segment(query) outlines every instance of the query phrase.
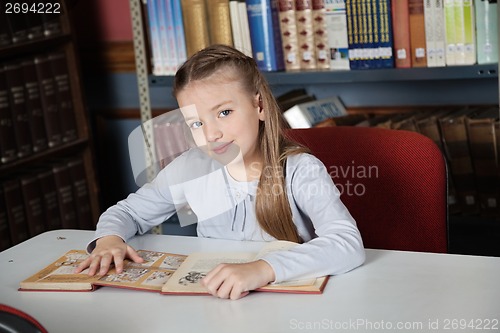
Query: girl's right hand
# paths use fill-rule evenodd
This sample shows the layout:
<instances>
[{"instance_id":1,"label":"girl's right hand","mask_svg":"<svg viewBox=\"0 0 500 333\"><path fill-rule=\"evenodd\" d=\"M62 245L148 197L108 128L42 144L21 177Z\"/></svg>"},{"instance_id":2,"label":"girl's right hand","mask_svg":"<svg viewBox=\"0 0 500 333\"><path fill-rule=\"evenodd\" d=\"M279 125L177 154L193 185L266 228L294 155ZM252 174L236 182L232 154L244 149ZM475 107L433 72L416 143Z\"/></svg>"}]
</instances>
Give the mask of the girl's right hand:
<instances>
[{"instance_id":1,"label":"girl's right hand","mask_svg":"<svg viewBox=\"0 0 500 333\"><path fill-rule=\"evenodd\" d=\"M126 257L137 263L141 263L144 261L132 247L128 245L118 236L110 235L112 236L106 236L101 238L96 241L96 246L88 258L81 263L75 270L75 274L77 274L89 267L88 275L93 277L97 272L101 276L107 273L112 263L114 263L117 273L121 273L123 270L123 262Z\"/></svg>"}]
</instances>

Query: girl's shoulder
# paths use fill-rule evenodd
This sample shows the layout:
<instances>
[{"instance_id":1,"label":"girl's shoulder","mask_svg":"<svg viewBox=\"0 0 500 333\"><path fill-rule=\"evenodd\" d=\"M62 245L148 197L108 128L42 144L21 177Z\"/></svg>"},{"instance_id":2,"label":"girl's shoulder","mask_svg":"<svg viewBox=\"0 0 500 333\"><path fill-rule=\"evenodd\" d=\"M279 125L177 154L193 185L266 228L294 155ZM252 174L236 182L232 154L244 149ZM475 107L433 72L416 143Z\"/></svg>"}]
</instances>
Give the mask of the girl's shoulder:
<instances>
[{"instance_id":1,"label":"girl's shoulder","mask_svg":"<svg viewBox=\"0 0 500 333\"><path fill-rule=\"evenodd\" d=\"M292 154L287 157L287 171L292 170L310 167L311 166L324 166L322 162L316 157L313 155L309 153L299 153L295 154Z\"/></svg>"}]
</instances>

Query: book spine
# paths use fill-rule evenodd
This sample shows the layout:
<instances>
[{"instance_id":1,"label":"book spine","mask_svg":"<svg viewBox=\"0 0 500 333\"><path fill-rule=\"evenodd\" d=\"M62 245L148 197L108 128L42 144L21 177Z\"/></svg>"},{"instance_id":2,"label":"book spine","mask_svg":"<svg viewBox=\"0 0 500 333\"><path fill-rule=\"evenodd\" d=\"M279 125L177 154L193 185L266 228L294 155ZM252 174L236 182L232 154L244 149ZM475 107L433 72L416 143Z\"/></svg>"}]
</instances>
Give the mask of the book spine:
<instances>
[{"instance_id":1,"label":"book spine","mask_svg":"<svg viewBox=\"0 0 500 333\"><path fill-rule=\"evenodd\" d=\"M33 237L45 231L46 230L45 223L45 215L43 207L43 199L39 180L36 174L22 176L20 180L24 204L25 206L26 218L30 237Z\"/></svg>"},{"instance_id":2,"label":"book spine","mask_svg":"<svg viewBox=\"0 0 500 333\"><path fill-rule=\"evenodd\" d=\"M75 211L75 203L69 170L67 164L62 162L57 164L52 167L57 193L59 207L61 219L61 224L62 228L69 229L77 229L78 227L77 217Z\"/></svg>"},{"instance_id":3,"label":"book spine","mask_svg":"<svg viewBox=\"0 0 500 333\"><path fill-rule=\"evenodd\" d=\"M475 3L476 27L477 55L477 60L478 64L485 64L498 63L498 26L497 7L497 3L486 1L477 0Z\"/></svg>"},{"instance_id":4,"label":"book spine","mask_svg":"<svg viewBox=\"0 0 500 333\"><path fill-rule=\"evenodd\" d=\"M348 42L349 48L348 52L349 56L349 63L350 69L356 69L360 68L359 45L359 33L357 15L357 8L355 4L355 0L346 0L346 12L348 32Z\"/></svg>"},{"instance_id":5,"label":"book spine","mask_svg":"<svg viewBox=\"0 0 500 333\"><path fill-rule=\"evenodd\" d=\"M456 34L455 25L455 0L443 0L444 11L445 19L445 35L446 47L445 58L447 66L454 65L456 64L457 46Z\"/></svg>"},{"instance_id":6,"label":"book spine","mask_svg":"<svg viewBox=\"0 0 500 333\"><path fill-rule=\"evenodd\" d=\"M62 228L61 220L61 216L59 210L58 195L57 191L53 172L51 168L38 173L38 178L40 182L40 185L43 190L42 196L45 215L46 226L47 230L56 230Z\"/></svg>"},{"instance_id":7,"label":"book spine","mask_svg":"<svg viewBox=\"0 0 500 333\"><path fill-rule=\"evenodd\" d=\"M264 72L284 70L284 62L282 50L282 44L279 27L279 17L277 0L247 0L247 11L253 55L259 69Z\"/></svg>"},{"instance_id":8,"label":"book spine","mask_svg":"<svg viewBox=\"0 0 500 333\"><path fill-rule=\"evenodd\" d=\"M6 15L7 21L9 27L10 33L12 39L12 43L15 44L23 43L28 41L28 26L27 22L26 17L23 13L13 13Z\"/></svg>"},{"instance_id":9,"label":"book spine","mask_svg":"<svg viewBox=\"0 0 500 333\"><path fill-rule=\"evenodd\" d=\"M33 152L39 152L47 149L48 147L47 136L45 126L44 113L41 102L40 89L35 66L33 59L29 59L22 62L23 77L26 94L26 105L29 112L29 119L31 131L31 136L33 147Z\"/></svg>"},{"instance_id":10,"label":"book spine","mask_svg":"<svg viewBox=\"0 0 500 333\"><path fill-rule=\"evenodd\" d=\"M7 211L11 240L13 245L20 243L29 238L28 228L26 218L25 211L19 179L15 178L4 182L3 187L5 204Z\"/></svg>"},{"instance_id":11,"label":"book spine","mask_svg":"<svg viewBox=\"0 0 500 333\"><path fill-rule=\"evenodd\" d=\"M14 138L15 138L14 125L9 96L9 91L6 79L4 66L0 65L0 163L8 163L18 158L17 151L17 144Z\"/></svg>"},{"instance_id":12,"label":"book spine","mask_svg":"<svg viewBox=\"0 0 500 333\"><path fill-rule=\"evenodd\" d=\"M299 51L299 46L298 41L296 20L295 5L295 0L279 0L278 4L279 8L280 29L282 37L282 43L284 58L285 68L287 71L292 70L300 70Z\"/></svg>"},{"instance_id":13,"label":"book spine","mask_svg":"<svg viewBox=\"0 0 500 333\"><path fill-rule=\"evenodd\" d=\"M76 158L68 162L67 167L68 165L69 172L73 190L73 197L74 197L79 229L86 230L91 230L95 228L92 218L87 178L85 171L84 163L82 158Z\"/></svg>"},{"instance_id":14,"label":"book spine","mask_svg":"<svg viewBox=\"0 0 500 333\"><path fill-rule=\"evenodd\" d=\"M181 0L181 4L183 17L187 54L189 58L192 55L196 52L210 45L207 21L207 10L205 0Z\"/></svg>"},{"instance_id":15,"label":"book spine","mask_svg":"<svg viewBox=\"0 0 500 333\"><path fill-rule=\"evenodd\" d=\"M30 155L33 153L29 115L26 106L26 99L24 85L21 67L17 62L13 63L5 64L5 75L8 88L15 135L15 139L17 143L17 152L19 159Z\"/></svg>"},{"instance_id":16,"label":"book spine","mask_svg":"<svg viewBox=\"0 0 500 333\"><path fill-rule=\"evenodd\" d=\"M436 38L435 34L434 11L433 13L434 0L424 0L424 11L425 33L426 40L427 58L427 67L437 67L435 59L436 47L435 38Z\"/></svg>"},{"instance_id":17,"label":"book spine","mask_svg":"<svg viewBox=\"0 0 500 333\"><path fill-rule=\"evenodd\" d=\"M165 69L167 75L171 75L175 74L177 66L177 60L176 45L175 34L174 30L172 9L171 0L156 0L160 2L158 4L159 14L158 21L159 21L162 56L165 62Z\"/></svg>"},{"instance_id":18,"label":"book spine","mask_svg":"<svg viewBox=\"0 0 500 333\"><path fill-rule=\"evenodd\" d=\"M427 63L425 29L424 6L423 0L409 0L410 31L411 57L412 55L412 67L427 67Z\"/></svg>"},{"instance_id":19,"label":"book spine","mask_svg":"<svg viewBox=\"0 0 500 333\"><path fill-rule=\"evenodd\" d=\"M29 11L23 15L25 15L25 17L27 25L27 34L28 40L35 40L40 39L44 37L44 31L43 22L40 14L37 13L32 11Z\"/></svg>"},{"instance_id":20,"label":"book spine","mask_svg":"<svg viewBox=\"0 0 500 333\"><path fill-rule=\"evenodd\" d=\"M443 0L432 0L434 4L432 8L433 10L433 19L435 38L434 37L435 49L435 65L438 67L442 67L446 66L446 59L445 55L446 51L445 23L445 17L443 4Z\"/></svg>"},{"instance_id":21,"label":"book spine","mask_svg":"<svg viewBox=\"0 0 500 333\"><path fill-rule=\"evenodd\" d=\"M380 16L377 16L375 21L375 13L380 12L380 8L378 0L357 0L358 21L360 33L359 42L360 40L361 60L361 68L369 69L370 68L375 68L381 65L380 60L380 44L375 44L375 22L381 23ZM381 32L382 25L378 25L377 31ZM381 34L380 33L377 37L380 43Z\"/></svg>"},{"instance_id":22,"label":"book spine","mask_svg":"<svg viewBox=\"0 0 500 333\"><path fill-rule=\"evenodd\" d=\"M207 0L207 9L209 21L209 26L210 40L211 44L222 44L226 45L233 46L233 42L232 35L230 15L229 6L229 0Z\"/></svg>"},{"instance_id":23,"label":"book spine","mask_svg":"<svg viewBox=\"0 0 500 333\"><path fill-rule=\"evenodd\" d=\"M330 62L330 69L339 69L348 70L350 69L349 62L349 53L348 32L346 12L346 4L344 0L325 0L325 18L327 29L328 43Z\"/></svg>"},{"instance_id":24,"label":"book spine","mask_svg":"<svg viewBox=\"0 0 500 333\"><path fill-rule=\"evenodd\" d=\"M35 64L37 72L38 80L40 87L40 93L42 105L44 112L45 125L47 136L48 146L52 148L62 143L62 134L60 124L59 110L56 92L56 84L51 70L48 56L42 56L40 55L35 57Z\"/></svg>"},{"instance_id":25,"label":"book spine","mask_svg":"<svg viewBox=\"0 0 500 333\"><path fill-rule=\"evenodd\" d=\"M463 0L463 13L464 17L463 21L464 23L464 63L467 65L472 65L476 63L476 42L475 37L476 33L474 9L473 0Z\"/></svg>"},{"instance_id":26,"label":"book spine","mask_svg":"<svg viewBox=\"0 0 500 333\"><path fill-rule=\"evenodd\" d=\"M7 21L7 15L4 11L0 11L0 47L8 46L8 45L12 44L12 38L10 28Z\"/></svg>"},{"instance_id":27,"label":"book spine","mask_svg":"<svg viewBox=\"0 0 500 333\"><path fill-rule=\"evenodd\" d=\"M464 13L464 0L454 0L454 16L456 47L456 51L455 60L457 65L461 65L465 64L465 36Z\"/></svg>"},{"instance_id":28,"label":"book spine","mask_svg":"<svg viewBox=\"0 0 500 333\"><path fill-rule=\"evenodd\" d=\"M49 59L53 76L56 89L56 96L59 109L60 125L63 143L69 142L77 139L78 135L77 130L72 96L66 55L64 52L58 52L49 54Z\"/></svg>"},{"instance_id":29,"label":"book spine","mask_svg":"<svg viewBox=\"0 0 500 333\"><path fill-rule=\"evenodd\" d=\"M391 2L392 8L392 20L394 44L395 62L395 68L411 68L410 36L409 15L409 7L408 0L397 0Z\"/></svg>"},{"instance_id":30,"label":"book spine","mask_svg":"<svg viewBox=\"0 0 500 333\"><path fill-rule=\"evenodd\" d=\"M233 40L234 47L239 51L244 53L244 49L243 45L244 45L242 32L241 27L239 11L238 4L238 0L229 0L229 6L231 25Z\"/></svg>"},{"instance_id":31,"label":"book spine","mask_svg":"<svg viewBox=\"0 0 500 333\"><path fill-rule=\"evenodd\" d=\"M176 71L179 66L183 64L187 59L186 42L185 37L184 24L182 16L181 0L172 0L172 6L174 26L174 30L176 43L176 48L177 64Z\"/></svg>"},{"instance_id":32,"label":"book spine","mask_svg":"<svg viewBox=\"0 0 500 333\"><path fill-rule=\"evenodd\" d=\"M394 60L392 51L393 49L393 35L392 30L391 9L390 0L378 0L380 5L380 13L381 31L379 52L380 62L380 66L376 67L387 68L394 68Z\"/></svg>"},{"instance_id":33,"label":"book spine","mask_svg":"<svg viewBox=\"0 0 500 333\"><path fill-rule=\"evenodd\" d=\"M239 0L238 3L239 14L240 22L240 28L242 33L243 39L243 51L247 56L252 57L253 54L252 49L250 33L249 26L247 11L246 4L244 0Z\"/></svg>"},{"instance_id":34,"label":"book spine","mask_svg":"<svg viewBox=\"0 0 500 333\"><path fill-rule=\"evenodd\" d=\"M45 37L52 37L58 35L59 35L63 32L60 17L59 15L55 15L48 13L42 13L41 16L44 31L43 32Z\"/></svg>"},{"instance_id":35,"label":"book spine","mask_svg":"<svg viewBox=\"0 0 500 333\"><path fill-rule=\"evenodd\" d=\"M317 69L330 69L330 61L328 43L328 32L326 24L326 17L325 0L312 0L312 15L313 27L315 50Z\"/></svg>"},{"instance_id":36,"label":"book spine","mask_svg":"<svg viewBox=\"0 0 500 333\"><path fill-rule=\"evenodd\" d=\"M8 222L7 209L5 203L4 195L3 190L3 186L0 185L0 251L2 251L8 248L12 245L11 243L10 232Z\"/></svg>"},{"instance_id":37,"label":"book spine","mask_svg":"<svg viewBox=\"0 0 500 333\"><path fill-rule=\"evenodd\" d=\"M157 2L154 0L148 0L147 3L147 10L149 38L151 50L152 58L152 74L158 76L163 75L166 73L163 62L160 43Z\"/></svg>"}]
</instances>

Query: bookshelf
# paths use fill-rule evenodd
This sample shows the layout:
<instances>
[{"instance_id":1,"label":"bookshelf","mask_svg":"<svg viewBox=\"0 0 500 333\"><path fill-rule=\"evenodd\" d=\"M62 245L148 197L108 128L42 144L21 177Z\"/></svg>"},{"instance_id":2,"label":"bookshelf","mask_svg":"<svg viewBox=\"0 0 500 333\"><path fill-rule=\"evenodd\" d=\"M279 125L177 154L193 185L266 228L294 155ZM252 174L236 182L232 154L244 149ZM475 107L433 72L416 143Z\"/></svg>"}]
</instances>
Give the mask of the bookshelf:
<instances>
[{"instance_id":1,"label":"bookshelf","mask_svg":"<svg viewBox=\"0 0 500 333\"><path fill-rule=\"evenodd\" d=\"M500 81L498 64L489 64L485 65L469 65L463 66L377 69L296 71L284 72L265 72L264 74L272 88L278 88L284 91L299 87L314 87L321 91L329 90L339 92L333 89L341 88L343 93L348 91L346 100L352 102L357 97L359 89L375 89L360 97L364 106L372 99L376 107L392 107L397 106L406 107L454 105L455 99L459 104L482 105L498 104L500 97ZM495 245L500 237L500 225L497 217L486 218L474 216L450 216L451 237L456 237L451 242L450 250L456 253L500 255L500 249ZM141 121L145 122L151 119L150 89L159 87L163 88L173 87L173 76L159 76L151 75L148 66L149 61L147 56L143 17L140 0L129 0L132 17L141 113ZM477 237L474 244L468 244L467 236L472 230ZM443 94L429 102L425 103L431 95ZM390 103L386 105L376 104L382 101ZM420 88L425 88L425 94L421 94ZM500 5L497 14L500 19ZM354 104L346 106L359 107ZM480 249L487 249L486 253Z\"/></svg>"},{"instance_id":2,"label":"bookshelf","mask_svg":"<svg viewBox=\"0 0 500 333\"><path fill-rule=\"evenodd\" d=\"M2 250L38 233L56 228L93 229L100 213L99 190L94 165L94 152L88 112L82 92L79 60L75 45L69 2L61 1L61 14L32 14L2 14L2 24L8 22L8 30L1 30L10 42L0 45L0 78L3 82L3 102L7 101L1 112L2 121L13 119L13 126L2 127L2 131L13 131L16 135L12 138L1 137L2 153L8 145L18 150L20 136L16 121L17 112L23 110L29 130L23 141L31 141L33 148L27 155L15 154L13 158L3 159L0 165L0 199L5 207L0 210L0 245ZM13 41L12 36L15 29L33 29L38 27L43 32L39 35L19 41ZM19 90L15 93L6 74L7 68L17 68L18 72L13 73L18 76ZM7 197L4 184L19 182L19 188L14 192L15 200ZM30 178L37 185L29 190L23 187L23 180ZM42 127L37 127L37 139L46 142L35 149L35 123ZM16 203L16 221L12 219L14 212L9 203ZM49 183L42 183L43 174L49 174ZM42 78L42 73L48 73L48 80ZM14 23L20 20L24 22L24 26ZM50 137L59 138L51 143ZM62 211L64 205L68 210ZM46 184L54 184L50 188ZM55 223L50 225L49 220ZM38 231L32 231L36 227Z\"/></svg>"}]
</instances>

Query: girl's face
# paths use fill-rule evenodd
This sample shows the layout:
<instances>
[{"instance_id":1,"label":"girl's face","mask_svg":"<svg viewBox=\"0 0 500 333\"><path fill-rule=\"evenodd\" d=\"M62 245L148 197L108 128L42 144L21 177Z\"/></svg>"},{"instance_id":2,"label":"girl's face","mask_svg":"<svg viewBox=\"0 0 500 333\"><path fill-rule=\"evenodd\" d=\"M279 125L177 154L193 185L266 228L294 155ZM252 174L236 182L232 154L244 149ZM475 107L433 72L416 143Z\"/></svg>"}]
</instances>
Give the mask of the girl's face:
<instances>
[{"instance_id":1,"label":"girl's face","mask_svg":"<svg viewBox=\"0 0 500 333\"><path fill-rule=\"evenodd\" d=\"M240 151L246 165L260 160L258 140L259 123L264 120L264 113L259 105L259 96L250 94L245 91L238 80L225 80L217 78L217 73L206 79L191 82L177 94L177 100L187 124L190 129L195 141L198 146L205 146L209 154L218 160L224 155L230 155L234 158Z\"/></svg>"}]
</instances>

